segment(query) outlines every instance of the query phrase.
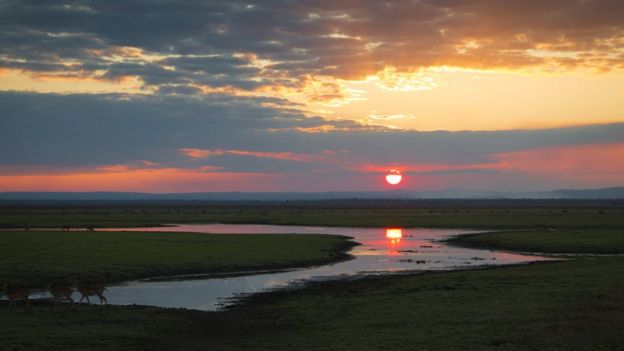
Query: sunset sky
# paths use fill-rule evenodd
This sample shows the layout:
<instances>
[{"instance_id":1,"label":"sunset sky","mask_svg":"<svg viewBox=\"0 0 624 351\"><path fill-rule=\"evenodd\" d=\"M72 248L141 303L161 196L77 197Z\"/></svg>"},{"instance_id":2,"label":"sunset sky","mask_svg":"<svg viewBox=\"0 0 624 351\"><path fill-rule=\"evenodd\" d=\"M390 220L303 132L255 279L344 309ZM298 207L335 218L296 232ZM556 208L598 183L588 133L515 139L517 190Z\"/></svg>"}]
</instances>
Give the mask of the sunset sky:
<instances>
[{"instance_id":1,"label":"sunset sky","mask_svg":"<svg viewBox=\"0 0 624 351\"><path fill-rule=\"evenodd\" d=\"M389 169L398 169L406 176L398 188L412 190L466 189L504 191L533 191L558 188L594 188L624 185L624 0L536 0L288 1L284 0L250 1L0 1L0 191L134 191L157 192L234 191L343 191L392 189L382 178Z\"/></svg>"}]
</instances>

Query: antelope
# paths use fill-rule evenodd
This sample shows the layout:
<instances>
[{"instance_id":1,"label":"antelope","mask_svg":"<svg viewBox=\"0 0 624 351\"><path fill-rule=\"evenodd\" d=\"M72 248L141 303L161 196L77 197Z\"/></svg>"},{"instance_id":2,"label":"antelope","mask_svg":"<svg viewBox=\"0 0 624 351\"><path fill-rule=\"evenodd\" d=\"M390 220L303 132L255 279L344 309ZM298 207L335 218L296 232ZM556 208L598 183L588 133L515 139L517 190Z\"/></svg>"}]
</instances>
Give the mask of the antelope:
<instances>
[{"instance_id":1,"label":"antelope","mask_svg":"<svg viewBox=\"0 0 624 351\"><path fill-rule=\"evenodd\" d=\"M89 296L98 296L100 300L100 304L108 304L107 300L103 294L106 289L103 285L77 285L76 287L77 291L81 294L81 298L79 301L80 304L85 298L87 301L87 303L90 303Z\"/></svg>"},{"instance_id":2,"label":"antelope","mask_svg":"<svg viewBox=\"0 0 624 351\"><path fill-rule=\"evenodd\" d=\"M52 294L54 301L55 304L61 303L62 299L70 302L71 303L75 302L72 298L73 288L64 286L53 286L49 284L46 289Z\"/></svg>"},{"instance_id":3,"label":"antelope","mask_svg":"<svg viewBox=\"0 0 624 351\"><path fill-rule=\"evenodd\" d=\"M30 292L28 288L8 288L8 284L4 283L2 291L6 296L9 302L8 307L9 309L13 306L17 307L16 300L20 300L24 301L27 307L29 306L29 302L28 297Z\"/></svg>"}]
</instances>

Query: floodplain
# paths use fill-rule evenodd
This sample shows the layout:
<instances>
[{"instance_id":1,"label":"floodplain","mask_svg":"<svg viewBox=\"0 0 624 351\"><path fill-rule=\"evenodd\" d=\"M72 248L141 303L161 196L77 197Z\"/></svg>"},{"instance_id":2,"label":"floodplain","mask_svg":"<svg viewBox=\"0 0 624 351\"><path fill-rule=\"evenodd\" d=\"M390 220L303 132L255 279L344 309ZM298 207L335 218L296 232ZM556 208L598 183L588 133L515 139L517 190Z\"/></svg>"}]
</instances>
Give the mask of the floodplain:
<instances>
[{"instance_id":1,"label":"floodplain","mask_svg":"<svg viewBox=\"0 0 624 351\"><path fill-rule=\"evenodd\" d=\"M204 349L208 347L213 350L266 349L346 350L353 349L414 349L440 350L459 349L504 350L550 349L555 350L615 350L624 345L624 258L617 255L623 254L624 220L622 204L613 201L540 203L519 201L511 203L379 203L354 201L350 204L304 204L203 206L199 204L181 206L102 206L4 207L0 216L0 226L14 230L0 232L4 260L15 260L25 249L9 236L20 235L60 235L109 236L118 240L117 233L98 231L103 227L149 226L176 223L257 223L367 227L404 227L465 228L492 232L463 235L451 239L451 245L552 255L573 254L550 262L438 272L427 271L410 274L310 282L296 289L285 289L249 295L238 304L222 311L210 312L137 306L92 305L35 301L28 308L19 301L16 309L0 305L0 343L3 349ZM329 236L319 242L311 260L334 258L346 253L345 238ZM274 261L274 252L263 248L251 261L261 266ZM16 284L20 278L10 278L17 269L3 263L0 275ZM34 228L60 228L71 226L70 232L40 232ZM188 256L203 263L210 256L198 247L198 254ZM167 263L169 250L158 249L160 263ZM276 242L282 252L295 242ZM98 260L113 265L116 260L102 255ZM238 255L242 261L234 264L237 270L245 265L245 255ZM271 238L280 241L299 236L278 235ZM30 267L29 274L41 274L41 268ZM96 232L72 231L93 226ZM305 260L294 260L293 265L305 264ZM176 242L170 242L171 251L175 252ZM219 256L211 257L218 267ZM237 240L254 239L241 236Z\"/></svg>"}]
</instances>

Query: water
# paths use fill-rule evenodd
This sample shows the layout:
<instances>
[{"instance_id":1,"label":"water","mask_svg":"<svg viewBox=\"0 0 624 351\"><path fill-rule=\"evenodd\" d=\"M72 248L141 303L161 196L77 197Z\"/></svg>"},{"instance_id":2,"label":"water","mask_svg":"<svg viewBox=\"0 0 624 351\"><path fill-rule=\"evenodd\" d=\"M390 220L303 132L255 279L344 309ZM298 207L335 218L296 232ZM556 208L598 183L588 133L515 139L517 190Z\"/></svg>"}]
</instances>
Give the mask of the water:
<instances>
[{"instance_id":1,"label":"water","mask_svg":"<svg viewBox=\"0 0 624 351\"><path fill-rule=\"evenodd\" d=\"M403 272L418 270L444 270L491 265L512 264L545 260L550 258L467 248L452 247L436 241L447 237L476 231L460 230L409 228L356 228L299 226L211 224L181 225L152 228L126 228L109 230L144 231L187 232L230 234L254 233L259 234L297 233L334 234L350 236L361 245L350 250L355 259L334 264L288 271L252 275L218 278L207 278L159 281L135 281L106 288L106 296L110 304L135 304L203 310L216 310L233 301L229 300L234 296L289 286L298 282L316 279L333 279L345 276Z\"/></svg>"}]
</instances>

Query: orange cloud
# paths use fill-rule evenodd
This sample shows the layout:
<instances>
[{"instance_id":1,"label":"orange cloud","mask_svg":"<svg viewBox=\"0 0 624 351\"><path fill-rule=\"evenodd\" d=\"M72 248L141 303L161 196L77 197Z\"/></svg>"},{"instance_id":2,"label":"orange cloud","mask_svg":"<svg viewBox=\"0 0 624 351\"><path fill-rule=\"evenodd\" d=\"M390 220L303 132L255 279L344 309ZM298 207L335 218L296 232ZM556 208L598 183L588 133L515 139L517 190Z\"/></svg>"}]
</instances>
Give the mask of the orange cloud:
<instances>
[{"instance_id":1,"label":"orange cloud","mask_svg":"<svg viewBox=\"0 0 624 351\"><path fill-rule=\"evenodd\" d=\"M246 150L221 150L226 154L303 161L324 158L320 161L331 167L324 170L288 173L226 172L220 167L208 166L191 169L168 167L156 168L154 164L142 161L131 164L122 164L87 168L5 167L0 167L0 191L134 191L157 192L248 191L344 191L382 189L388 188L381 175L391 169L397 169L405 173L404 189L442 189L450 187L460 187L478 189L499 187L503 189L520 182L528 189L539 187L612 186L621 185L624 175L624 142L605 144L572 145L492 154L488 157L492 162L478 162L469 164L401 163L368 163L356 164L345 156L342 151L327 150L317 154L299 154L284 152L258 152ZM488 170L492 172L473 173L473 171Z\"/></svg>"},{"instance_id":2,"label":"orange cloud","mask_svg":"<svg viewBox=\"0 0 624 351\"><path fill-rule=\"evenodd\" d=\"M305 154L301 154L289 152L261 152L245 150L228 150L227 153L229 154L243 156L248 156L260 158L267 158L284 160L301 161L305 162L317 160L319 159L319 155Z\"/></svg>"},{"instance_id":3,"label":"orange cloud","mask_svg":"<svg viewBox=\"0 0 624 351\"><path fill-rule=\"evenodd\" d=\"M85 71L62 71L38 72L22 69L0 68L0 91L32 91L44 93L54 92L75 93L106 93L110 92L119 93L145 94L148 91L143 90L143 83L141 79L135 76L124 76L113 79L97 76L93 72Z\"/></svg>"},{"instance_id":4,"label":"orange cloud","mask_svg":"<svg viewBox=\"0 0 624 351\"><path fill-rule=\"evenodd\" d=\"M617 180L624 181L624 143L573 145L492 154L488 157L493 162L488 162L468 164L421 164L399 163L378 164L366 163L349 167L351 169L362 172L384 173L391 169L396 169L406 173L422 173L446 171L477 170L497 170L505 174L514 173L534 174L551 178L556 177L563 179L590 179L612 183Z\"/></svg>"},{"instance_id":5,"label":"orange cloud","mask_svg":"<svg viewBox=\"0 0 624 351\"><path fill-rule=\"evenodd\" d=\"M222 149L207 149L185 148L178 150L190 158L199 159L208 158L213 156L230 155L245 156L263 158L297 161L304 162L319 161L324 160L326 155L331 155L332 150L326 150L319 154L307 154L288 152L266 152L249 150L229 149L226 150Z\"/></svg>"},{"instance_id":6,"label":"orange cloud","mask_svg":"<svg viewBox=\"0 0 624 351\"><path fill-rule=\"evenodd\" d=\"M125 172L130 170L130 166L128 165L120 164L118 165L114 165L99 167L95 170L106 172Z\"/></svg>"},{"instance_id":7,"label":"orange cloud","mask_svg":"<svg viewBox=\"0 0 624 351\"><path fill-rule=\"evenodd\" d=\"M618 176L624 181L624 143L576 145L495 154L490 157L497 161L500 169L505 170L538 173L560 174L571 177L583 175L606 176Z\"/></svg>"},{"instance_id":8,"label":"orange cloud","mask_svg":"<svg viewBox=\"0 0 624 351\"><path fill-rule=\"evenodd\" d=\"M205 149L187 148L183 148L179 150L179 151L187 156L191 158L197 159L201 159L206 158L213 156L223 155L225 153L221 150L211 150Z\"/></svg>"},{"instance_id":9,"label":"orange cloud","mask_svg":"<svg viewBox=\"0 0 624 351\"><path fill-rule=\"evenodd\" d=\"M362 172L368 172L385 173L392 169L398 170L402 172L409 172L418 173L442 171L463 170L501 169L501 164L493 162L493 163L462 164L408 164L404 163L394 164L372 164L368 163L356 166L352 169Z\"/></svg>"},{"instance_id":10,"label":"orange cloud","mask_svg":"<svg viewBox=\"0 0 624 351\"><path fill-rule=\"evenodd\" d=\"M180 191L184 192L237 190L244 191L256 191L264 184L270 183L276 175L269 173L242 173L214 172L214 168L203 168L196 170L173 168L149 169L125 169L121 167L110 167L102 169L95 169L88 171L71 171L61 174L49 173L18 175L0 175L0 190L5 191L138 191L157 192Z\"/></svg>"}]
</instances>

